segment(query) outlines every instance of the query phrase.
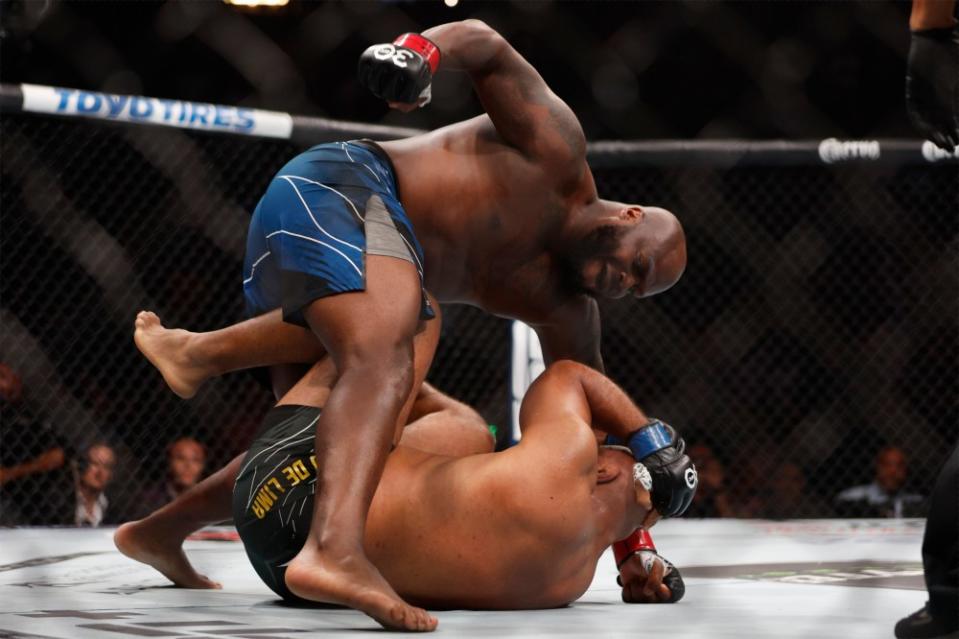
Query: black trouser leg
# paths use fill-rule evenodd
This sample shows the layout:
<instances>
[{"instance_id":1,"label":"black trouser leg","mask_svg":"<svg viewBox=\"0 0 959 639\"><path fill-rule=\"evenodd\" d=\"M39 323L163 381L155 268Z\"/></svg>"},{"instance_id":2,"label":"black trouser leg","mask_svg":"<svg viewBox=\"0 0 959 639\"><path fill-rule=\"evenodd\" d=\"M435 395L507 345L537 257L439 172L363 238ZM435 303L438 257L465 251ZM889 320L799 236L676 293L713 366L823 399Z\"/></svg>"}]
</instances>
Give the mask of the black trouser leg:
<instances>
[{"instance_id":1,"label":"black trouser leg","mask_svg":"<svg viewBox=\"0 0 959 639\"><path fill-rule=\"evenodd\" d=\"M922 549L925 579L929 595L929 610L934 618L951 626L959 625L959 445L952 452L939 474L930 501L928 516Z\"/></svg>"}]
</instances>

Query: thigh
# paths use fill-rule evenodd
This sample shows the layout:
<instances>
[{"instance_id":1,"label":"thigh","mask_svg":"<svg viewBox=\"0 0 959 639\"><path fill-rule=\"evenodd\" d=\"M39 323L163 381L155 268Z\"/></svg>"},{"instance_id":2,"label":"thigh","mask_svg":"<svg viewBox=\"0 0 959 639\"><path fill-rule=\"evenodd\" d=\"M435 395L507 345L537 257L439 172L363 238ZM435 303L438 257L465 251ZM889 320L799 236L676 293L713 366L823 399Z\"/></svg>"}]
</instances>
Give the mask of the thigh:
<instances>
[{"instance_id":1,"label":"thigh","mask_svg":"<svg viewBox=\"0 0 959 639\"><path fill-rule=\"evenodd\" d=\"M301 405L321 407L325 405L331 389L336 383L338 372L330 356L325 356L301 375L299 369L292 371L292 375L284 379L289 379L296 383L286 387L290 390L282 395L277 405ZM415 399L418 391L428 372L438 341L440 329L440 316L438 310L435 318L421 322L419 330L413 339L413 385L410 399L401 414L401 424L405 424L409 407ZM275 389L278 381L274 377Z\"/></svg>"},{"instance_id":2,"label":"thigh","mask_svg":"<svg viewBox=\"0 0 959 639\"><path fill-rule=\"evenodd\" d=\"M387 256L367 255L365 290L335 295L314 300L305 310L304 315L309 325L331 355L338 369L343 372L346 366L358 360L368 362L381 361L397 349L402 349L412 357L412 339L418 328L422 296L418 272L413 264L405 260Z\"/></svg>"}]
</instances>

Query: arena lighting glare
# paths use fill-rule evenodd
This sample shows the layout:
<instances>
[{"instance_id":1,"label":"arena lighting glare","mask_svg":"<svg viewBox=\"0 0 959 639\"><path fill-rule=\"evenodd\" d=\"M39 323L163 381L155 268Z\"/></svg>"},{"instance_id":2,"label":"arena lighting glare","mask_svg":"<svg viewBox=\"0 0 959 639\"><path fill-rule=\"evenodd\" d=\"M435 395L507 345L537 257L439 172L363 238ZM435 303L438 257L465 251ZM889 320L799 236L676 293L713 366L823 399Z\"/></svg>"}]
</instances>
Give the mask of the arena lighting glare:
<instances>
[{"instance_id":1,"label":"arena lighting glare","mask_svg":"<svg viewBox=\"0 0 959 639\"><path fill-rule=\"evenodd\" d=\"M262 6L269 7L280 7L288 4L290 0L222 0L227 4L246 7L258 7Z\"/></svg>"},{"instance_id":2,"label":"arena lighting glare","mask_svg":"<svg viewBox=\"0 0 959 639\"><path fill-rule=\"evenodd\" d=\"M446 6L451 8L457 6L459 0L443 0Z\"/></svg>"}]
</instances>

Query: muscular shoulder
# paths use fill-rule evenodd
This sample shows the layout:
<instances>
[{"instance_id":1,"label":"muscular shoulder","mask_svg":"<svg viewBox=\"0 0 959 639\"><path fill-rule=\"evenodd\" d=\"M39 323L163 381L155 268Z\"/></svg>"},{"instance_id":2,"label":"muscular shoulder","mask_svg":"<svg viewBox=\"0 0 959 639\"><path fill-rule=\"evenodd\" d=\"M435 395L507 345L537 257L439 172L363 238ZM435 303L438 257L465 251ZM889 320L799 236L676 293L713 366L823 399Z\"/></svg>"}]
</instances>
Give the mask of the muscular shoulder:
<instances>
[{"instance_id":1,"label":"muscular shoulder","mask_svg":"<svg viewBox=\"0 0 959 639\"><path fill-rule=\"evenodd\" d=\"M566 126L559 126L544 130L528 150L516 149L524 155L529 163L541 171L545 180L551 184L563 195L571 195L581 192L587 194L595 191L595 186L586 161L586 139L574 116L568 111L568 117L572 121ZM499 144L512 148L516 148L500 136L489 116L485 114L469 121L470 126L462 130L474 132L479 143L492 144ZM563 114L558 114L559 119L564 119Z\"/></svg>"},{"instance_id":2,"label":"muscular shoulder","mask_svg":"<svg viewBox=\"0 0 959 639\"><path fill-rule=\"evenodd\" d=\"M523 428L524 433L520 444L522 452L530 466L539 468L542 475L554 481L579 482L583 476L590 476L594 473L598 457L596 439L588 424L571 410L565 410L559 405L559 410L536 411L527 418ZM564 403L564 397L555 397L556 403L560 405Z\"/></svg>"}]
</instances>

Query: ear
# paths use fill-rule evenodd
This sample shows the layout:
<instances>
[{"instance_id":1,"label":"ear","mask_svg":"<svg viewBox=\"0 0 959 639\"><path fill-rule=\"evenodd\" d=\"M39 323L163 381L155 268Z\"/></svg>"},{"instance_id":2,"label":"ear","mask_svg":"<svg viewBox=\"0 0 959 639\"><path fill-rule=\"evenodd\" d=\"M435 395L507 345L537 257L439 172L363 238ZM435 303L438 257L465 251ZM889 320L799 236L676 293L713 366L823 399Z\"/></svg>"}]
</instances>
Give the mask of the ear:
<instances>
[{"instance_id":1,"label":"ear","mask_svg":"<svg viewBox=\"0 0 959 639\"><path fill-rule=\"evenodd\" d=\"M636 488L637 502L642 508L648 512L653 512L653 509L650 492L640 487Z\"/></svg>"},{"instance_id":2,"label":"ear","mask_svg":"<svg viewBox=\"0 0 959 639\"><path fill-rule=\"evenodd\" d=\"M615 464L610 462L605 455L601 455L598 461L597 474L597 484L604 484L614 481L621 474L621 469Z\"/></svg>"}]
</instances>

